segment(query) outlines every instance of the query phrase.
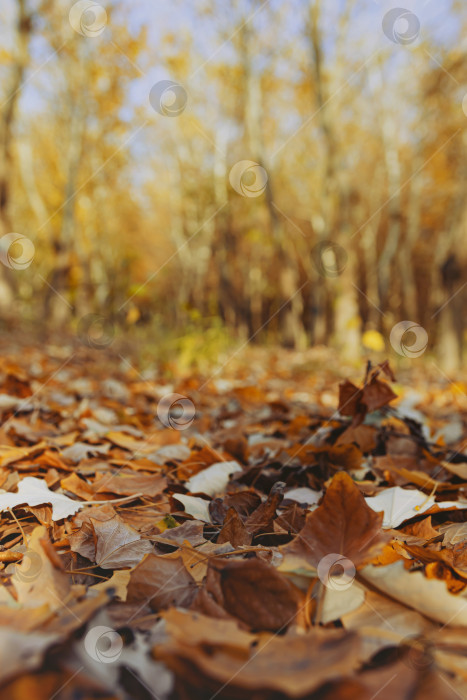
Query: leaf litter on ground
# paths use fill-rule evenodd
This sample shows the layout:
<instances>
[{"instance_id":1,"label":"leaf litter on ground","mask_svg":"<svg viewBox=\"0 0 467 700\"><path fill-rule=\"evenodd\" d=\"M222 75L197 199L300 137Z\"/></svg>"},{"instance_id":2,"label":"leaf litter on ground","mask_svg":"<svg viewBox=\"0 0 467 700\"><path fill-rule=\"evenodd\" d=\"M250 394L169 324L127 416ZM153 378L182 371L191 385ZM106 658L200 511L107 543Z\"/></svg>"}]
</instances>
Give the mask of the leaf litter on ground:
<instances>
[{"instance_id":1,"label":"leaf litter on ground","mask_svg":"<svg viewBox=\"0 0 467 700\"><path fill-rule=\"evenodd\" d=\"M256 697L267 700L302 698L343 700L404 697L467 698L467 456L464 451L467 400L459 381L455 387L422 372L398 384L388 363L367 367L362 383L306 367L289 369L279 358L236 367L220 380L183 376L170 386L154 372L146 378L119 366L101 365L93 354L72 358L63 369L60 353L25 349L20 361L5 353L0 360L0 641L4 662L0 675L0 697L71 698L147 698L153 694L161 700ZM160 420L159 401L176 391L197 409L189 424Z\"/></svg>"}]
</instances>

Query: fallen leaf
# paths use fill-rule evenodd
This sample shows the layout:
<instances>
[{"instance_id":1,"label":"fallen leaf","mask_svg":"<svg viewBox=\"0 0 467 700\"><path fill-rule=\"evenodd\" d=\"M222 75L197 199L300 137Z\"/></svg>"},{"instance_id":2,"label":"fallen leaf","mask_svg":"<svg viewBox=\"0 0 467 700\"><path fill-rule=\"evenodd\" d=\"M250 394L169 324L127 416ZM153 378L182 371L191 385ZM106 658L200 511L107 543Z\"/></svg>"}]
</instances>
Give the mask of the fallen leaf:
<instances>
[{"instance_id":1,"label":"fallen leaf","mask_svg":"<svg viewBox=\"0 0 467 700\"><path fill-rule=\"evenodd\" d=\"M428 696L436 700L459 700L460 695L455 689L446 674L439 673L435 665L431 663L422 649L418 649L412 643L412 647L406 646L405 655L401 650L399 654L400 660L377 671L371 670L362 673L359 677L364 686L360 691L359 697L365 700L371 700L377 696L379 700L392 700L396 698L406 698L412 700L423 700Z\"/></svg>"},{"instance_id":2,"label":"fallen leaf","mask_svg":"<svg viewBox=\"0 0 467 700\"><path fill-rule=\"evenodd\" d=\"M347 380L343 382L339 385L339 411L341 415L353 417L354 421L352 427L356 427L362 423L367 413L372 412L385 406L397 397L388 384L378 379L378 374L383 365L373 371L369 379L362 388L358 388L351 382ZM392 377L392 373L388 376Z\"/></svg>"},{"instance_id":3,"label":"fallen leaf","mask_svg":"<svg viewBox=\"0 0 467 700\"><path fill-rule=\"evenodd\" d=\"M349 426L338 438L335 444L336 446L354 443L360 448L363 453L371 452L376 446L377 436L377 432L374 427L366 425L360 425L355 427Z\"/></svg>"},{"instance_id":4,"label":"fallen leaf","mask_svg":"<svg viewBox=\"0 0 467 700\"><path fill-rule=\"evenodd\" d=\"M245 527L251 535L256 535L262 531L269 532L272 530L272 525L274 520L277 515L277 510L283 499L283 495L285 484L281 482L276 482L273 487L266 501L258 506L245 521Z\"/></svg>"},{"instance_id":5,"label":"fallen leaf","mask_svg":"<svg viewBox=\"0 0 467 700\"><path fill-rule=\"evenodd\" d=\"M383 528L395 528L405 521L418 516L424 513L435 513L444 510L448 510L467 509L467 503L448 501L443 501L435 502L434 496L428 496L419 490L405 489L397 486L392 488L387 488L375 496L366 498L366 502L369 507L375 511L384 513L383 522Z\"/></svg>"},{"instance_id":6,"label":"fallen leaf","mask_svg":"<svg viewBox=\"0 0 467 700\"><path fill-rule=\"evenodd\" d=\"M76 464L87 457L97 455L107 455L110 446L108 444L102 445L93 445L82 442L77 442L61 451L61 456L70 461Z\"/></svg>"},{"instance_id":7,"label":"fallen leaf","mask_svg":"<svg viewBox=\"0 0 467 700\"><path fill-rule=\"evenodd\" d=\"M296 502L283 509L274 522L274 528L276 532L284 531L290 534L294 535L301 531L305 524L307 511Z\"/></svg>"},{"instance_id":8,"label":"fallen leaf","mask_svg":"<svg viewBox=\"0 0 467 700\"><path fill-rule=\"evenodd\" d=\"M29 538L27 551L23 557L21 564L15 566L15 572L12 578L18 601L26 607L34 607L46 603L52 611L66 606L70 592L70 579L62 570L56 567L47 554L47 546L50 542L46 528L42 526L36 526Z\"/></svg>"},{"instance_id":9,"label":"fallen leaf","mask_svg":"<svg viewBox=\"0 0 467 700\"><path fill-rule=\"evenodd\" d=\"M191 493L204 493L207 495L213 496L224 491L229 481L231 475L242 470L241 466L235 461L217 462L199 472L186 481L185 486Z\"/></svg>"},{"instance_id":10,"label":"fallen leaf","mask_svg":"<svg viewBox=\"0 0 467 700\"><path fill-rule=\"evenodd\" d=\"M184 507L185 512L197 519L208 523L212 522L209 510L209 502L201 498L185 494L173 493L173 498L181 503Z\"/></svg>"},{"instance_id":11,"label":"fallen leaf","mask_svg":"<svg viewBox=\"0 0 467 700\"><path fill-rule=\"evenodd\" d=\"M373 591L366 591L365 598L361 606L354 610L342 614L342 623L345 629L359 631L365 651L365 655L369 657L384 648L393 646L409 636L423 635L429 631L438 629L436 625L418 612L402 604Z\"/></svg>"},{"instance_id":12,"label":"fallen leaf","mask_svg":"<svg viewBox=\"0 0 467 700\"><path fill-rule=\"evenodd\" d=\"M411 537L411 541L413 544L415 539L422 543L439 536L439 532L433 528L431 516L427 517L408 525L404 527L403 532Z\"/></svg>"},{"instance_id":13,"label":"fallen leaf","mask_svg":"<svg viewBox=\"0 0 467 700\"><path fill-rule=\"evenodd\" d=\"M58 642L60 638L60 634L46 634L38 632L24 632L9 628L0 627L0 655L2 662L0 669L0 682L3 684L9 679L21 673L37 669L42 663L45 654L49 647Z\"/></svg>"},{"instance_id":14,"label":"fallen leaf","mask_svg":"<svg viewBox=\"0 0 467 700\"><path fill-rule=\"evenodd\" d=\"M175 527L171 527L163 531L163 542L171 542L174 544L182 544L187 541L194 546L199 545L206 541L203 535L204 527L204 523L196 520L187 520L181 525ZM157 541L157 535L154 539Z\"/></svg>"},{"instance_id":15,"label":"fallen leaf","mask_svg":"<svg viewBox=\"0 0 467 700\"><path fill-rule=\"evenodd\" d=\"M350 560L355 567L359 567L372 560L381 551L383 544L390 538L381 532L382 514L376 513L368 507L364 498L350 476L343 472L338 472L333 478L320 506L307 515L305 526L290 544L283 546L282 550L287 557L306 560L316 568L324 557L331 554L340 555Z\"/></svg>"},{"instance_id":16,"label":"fallen leaf","mask_svg":"<svg viewBox=\"0 0 467 700\"><path fill-rule=\"evenodd\" d=\"M46 447L46 442L41 442L30 447L15 447L0 445L0 467L3 467L18 461L22 460L27 457L31 457L43 451Z\"/></svg>"},{"instance_id":17,"label":"fallen leaf","mask_svg":"<svg viewBox=\"0 0 467 700\"><path fill-rule=\"evenodd\" d=\"M317 504L323 495L321 491L315 491L307 487L298 487L285 492L284 497L285 500L292 500L304 505L308 506Z\"/></svg>"},{"instance_id":18,"label":"fallen leaf","mask_svg":"<svg viewBox=\"0 0 467 700\"><path fill-rule=\"evenodd\" d=\"M149 553L130 573L130 579L127 591L127 600L131 602L135 601L147 604L154 610L158 611L174 605L188 607L194 599L198 589L195 581L186 568L181 557L161 556Z\"/></svg>"},{"instance_id":19,"label":"fallen leaf","mask_svg":"<svg viewBox=\"0 0 467 700\"><path fill-rule=\"evenodd\" d=\"M440 533L444 534L443 543L445 546L450 545L454 545L458 543L467 541L467 523L465 522L463 523L458 523L446 526L440 528Z\"/></svg>"},{"instance_id":20,"label":"fallen leaf","mask_svg":"<svg viewBox=\"0 0 467 700\"><path fill-rule=\"evenodd\" d=\"M234 635L230 634L231 626L228 621L215 621L217 627L222 629L222 633L210 633L213 625L210 619L200 615L194 616L187 614L177 623L181 627L174 633L174 624L168 626L169 640L154 647L155 658L164 660L169 667L176 671L178 680L183 682L189 697L193 696L195 688L202 682L204 687L208 689L207 697L214 695L227 685L241 697L252 697L267 690L282 694L287 697L300 698L312 693L326 681L340 677L352 672L359 663L359 643L357 634L340 631L315 629L303 635L272 636L266 633L257 637L255 646L247 647L248 637L237 642ZM230 647L224 644L231 638Z\"/></svg>"},{"instance_id":21,"label":"fallen leaf","mask_svg":"<svg viewBox=\"0 0 467 700\"><path fill-rule=\"evenodd\" d=\"M127 589L130 579L130 570L125 569L115 571L111 577L105 581L96 584L90 587L90 590L106 592L112 592L113 596L118 600L125 602L127 598Z\"/></svg>"},{"instance_id":22,"label":"fallen leaf","mask_svg":"<svg viewBox=\"0 0 467 700\"><path fill-rule=\"evenodd\" d=\"M133 567L147 554L154 550L149 540L142 540L140 535L132 528L123 522L117 515L109 520L98 520L91 518L91 523L94 529L96 539L95 560L100 567L106 569L116 569Z\"/></svg>"},{"instance_id":23,"label":"fallen leaf","mask_svg":"<svg viewBox=\"0 0 467 700\"><path fill-rule=\"evenodd\" d=\"M95 489L85 480L81 478L74 472L60 482L61 488L73 494L86 501L91 501L95 495Z\"/></svg>"},{"instance_id":24,"label":"fallen leaf","mask_svg":"<svg viewBox=\"0 0 467 700\"><path fill-rule=\"evenodd\" d=\"M449 593L444 582L436 579L428 579L419 571L408 572L404 567L403 562L398 561L387 566L379 567L369 565L360 572L363 578L379 590L423 614L430 619L449 625L467 627L467 598Z\"/></svg>"},{"instance_id":25,"label":"fallen leaf","mask_svg":"<svg viewBox=\"0 0 467 700\"><path fill-rule=\"evenodd\" d=\"M248 560L222 562L218 561L211 566L217 575L222 596L217 602L231 615L237 618L253 629L277 631L283 630L293 622L300 608L304 604L303 595L287 578L273 567L258 559L246 559Z\"/></svg>"},{"instance_id":26,"label":"fallen leaf","mask_svg":"<svg viewBox=\"0 0 467 700\"><path fill-rule=\"evenodd\" d=\"M230 508L227 512L222 529L219 534L217 540L218 544L229 542L234 548L244 545L250 545L252 537L245 527L240 517L234 508Z\"/></svg>"},{"instance_id":27,"label":"fallen leaf","mask_svg":"<svg viewBox=\"0 0 467 700\"><path fill-rule=\"evenodd\" d=\"M93 485L97 493L111 493L123 496L132 495L138 493L150 497L154 497L163 492L167 485L167 480L163 475L159 474L146 475L140 474L128 473L120 471L117 475L103 474L95 481Z\"/></svg>"},{"instance_id":28,"label":"fallen leaf","mask_svg":"<svg viewBox=\"0 0 467 700\"><path fill-rule=\"evenodd\" d=\"M345 587L341 590L329 587L325 590L324 599L320 616L320 623L324 625L337 620L357 609L362 605L365 599L365 592L364 588L354 581L351 586Z\"/></svg>"},{"instance_id":29,"label":"fallen leaf","mask_svg":"<svg viewBox=\"0 0 467 700\"><path fill-rule=\"evenodd\" d=\"M234 649L248 654L251 646L256 640L255 636L241 629L236 621L230 620L220 620L207 617L198 613L191 613L173 608L163 613L162 617L166 623L166 630L172 639L181 642L187 642L192 645L210 644L218 648L229 649Z\"/></svg>"},{"instance_id":30,"label":"fallen leaf","mask_svg":"<svg viewBox=\"0 0 467 700\"><path fill-rule=\"evenodd\" d=\"M25 477L18 485L18 489L17 493L6 493L0 494L0 511L4 511L20 505L39 506L37 505L52 504L52 520L57 521L63 519L75 514L84 504L73 500L62 494L49 490L47 483L43 480L33 477Z\"/></svg>"}]
</instances>

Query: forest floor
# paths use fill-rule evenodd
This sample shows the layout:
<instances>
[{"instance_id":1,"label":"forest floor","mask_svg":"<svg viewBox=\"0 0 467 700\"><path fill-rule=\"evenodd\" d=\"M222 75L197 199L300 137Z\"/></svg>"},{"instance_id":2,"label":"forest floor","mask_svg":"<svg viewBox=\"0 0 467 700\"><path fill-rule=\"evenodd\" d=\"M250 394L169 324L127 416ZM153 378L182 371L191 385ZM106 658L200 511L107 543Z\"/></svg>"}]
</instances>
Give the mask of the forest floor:
<instances>
[{"instance_id":1,"label":"forest floor","mask_svg":"<svg viewBox=\"0 0 467 700\"><path fill-rule=\"evenodd\" d=\"M140 371L131 358L107 352L56 345L0 349L0 699L72 700L94 698L189 700L237 699L390 700L397 698L454 700L467 695L467 376L449 380L433 362L412 361L394 370L386 363L346 368L325 348L298 353L249 349L202 376L186 372L181 376L151 366Z\"/></svg>"}]
</instances>

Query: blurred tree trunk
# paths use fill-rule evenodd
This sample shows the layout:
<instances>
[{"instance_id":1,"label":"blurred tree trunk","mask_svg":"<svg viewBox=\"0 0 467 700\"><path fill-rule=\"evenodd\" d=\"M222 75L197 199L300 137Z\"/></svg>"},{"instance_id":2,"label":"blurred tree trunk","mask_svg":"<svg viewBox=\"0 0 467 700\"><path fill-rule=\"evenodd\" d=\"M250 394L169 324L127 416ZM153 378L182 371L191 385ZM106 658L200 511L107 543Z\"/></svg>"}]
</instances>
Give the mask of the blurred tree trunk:
<instances>
[{"instance_id":1,"label":"blurred tree trunk","mask_svg":"<svg viewBox=\"0 0 467 700\"><path fill-rule=\"evenodd\" d=\"M7 88L6 97L0 109L0 237L11 231L11 226L9 214L10 186L14 164L13 158L14 125L17 112L17 108L26 69L29 63L29 45L32 28L32 13L28 8L25 0L17 0L17 15L14 40L14 57L12 66L10 71L11 75ZM0 266L0 309L6 311L9 307L13 298L13 292L14 278L10 271Z\"/></svg>"},{"instance_id":2,"label":"blurred tree trunk","mask_svg":"<svg viewBox=\"0 0 467 700\"><path fill-rule=\"evenodd\" d=\"M221 126L216 130L215 137L214 164L213 168L214 186L214 200L215 208L218 213L215 218L214 224L215 228L212 240L211 257L216 269L215 277L218 281L217 298L217 306L221 318L226 325L235 328L242 325L241 311L238 305L239 300L234 292L231 280L231 276L234 269L233 252L235 248L234 237L231 228L232 224L229 208L222 208L228 201L227 185L228 179L226 152L227 154L229 130L225 127Z\"/></svg>"},{"instance_id":3,"label":"blurred tree trunk","mask_svg":"<svg viewBox=\"0 0 467 700\"><path fill-rule=\"evenodd\" d=\"M47 208L38 187L34 172L34 159L31 141L27 137L17 141L16 148L18 156L18 163L22 184L30 207L36 219L37 225L40 226L48 217Z\"/></svg>"},{"instance_id":4,"label":"blurred tree trunk","mask_svg":"<svg viewBox=\"0 0 467 700\"><path fill-rule=\"evenodd\" d=\"M415 280L413 257L414 247L420 230L421 218L421 207L422 181L420 177L415 176L411 181L409 195L407 218L407 227L405 241L404 245L399 246L397 257L398 266L401 273L402 300L403 312L404 317L410 320L420 319L417 291ZM419 153L413 162L413 171L416 173L423 164ZM423 304L426 306L426 299Z\"/></svg>"},{"instance_id":5,"label":"blurred tree trunk","mask_svg":"<svg viewBox=\"0 0 467 700\"><path fill-rule=\"evenodd\" d=\"M434 275L438 274L441 284L437 286L437 304L438 308L431 320L436 319L438 324L437 333L437 343L440 363L445 372L454 372L462 366L463 360L465 324L466 318L467 289L464 285L466 279L467 255L465 251L465 230L467 219L467 207L465 201L465 184L467 180L467 165L465 140L463 141L461 154L459 178L463 184L453 201L446 217L445 228L439 237L433 258Z\"/></svg>"},{"instance_id":6,"label":"blurred tree trunk","mask_svg":"<svg viewBox=\"0 0 467 700\"><path fill-rule=\"evenodd\" d=\"M174 145L175 150L174 169L176 174L171 189L171 193L173 200L173 214L171 218L170 234L176 251L180 268L180 272L177 287L176 324L182 324L185 317L190 294L193 284L193 262L187 236L189 228L186 220L185 203L185 194L184 167L180 150L180 143L178 140Z\"/></svg>"},{"instance_id":7,"label":"blurred tree trunk","mask_svg":"<svg viewBox=\"0 0 467 700\"><path fill-rule=\"evenodd\" d=\"M273 172L266 158L262 129L264 121L262 88L260 76L254 66L254 35L250 24L245 23L242 28L242 42L244 50L243 66L245 79L245 107L244 118L248 150L251 158L266 170L268 178L265 191L266 203L269 217L271 234L279 250L279 285L282 297L281 302L283 306L279 313L281 329L281 339L284 345L302 349L306 346L306 337L303 325L303 301L300 291L298 266L295 260L295 251L293 245L279 221L274 205L273 182Z\"/></svg>"},{"instance_id":8,"label":"blurred tree trunk","mask_svg":"<svg viewBox=\"0 0 467 700\"><path fill-rule=\"evenodd\" d=\"M463 271L457 255L452 252L444 262L440 270L443 288L446 295L446 299L439 312L440 316L439 325L439 344L441 365L446 372L454 372L462 366L463 346L463 336L464 328L463 319L466 295L463 286Z\"/></svg>"},{"instance_id":9,"label":"blurred tree trunk","mask_svg":"<svg viewBox=\"0 0 467 700\"><path fill-rule=\"evenodd\" d=\"M441 283L438 296L438 309L432 318L436 318L438 323L437 335L438 339L437 345L440 363L445 372L451 373L456 371L462 366L463 358L467 292L465 284L466 255L462 255L464 248L464 233L465 221L467 213L464 199L459 197L447 222L447 229L442 237L442 242L438 247L433 261L435 270L434 275L438 270Z\"/></svg>"},{"instance_id":10,"label":"blurred tree trunk","mask_svg":"<svg viewBox=\"0 0 467 700\"><path fill-rule=\"evenodd\" d=\"M84 139L86 124L86 105L84 97L84 91L86 78L85 45L80 39L76 40L76 60L68 63L67 80L68 84L67 99L65 110L69 118L68 144L65 153L64 171L65 175L65 187L63 195L63 205L57 215L61 215L61 224L54 242L56 251L55 264L50 277L45 299L45 306L46 318L51 318L53 322L64 322L69 315L70 309L60 297L64 291L71 295L72 301L77 294L72 284L72 267L78 262L75 258L76 248L75 240L76 226L75 214L76 210L76 199L81 161L84 145Z\"/></svg>"},{"instance_id":11,"label":"blurred tree trunk","mask_svg":"<svg viewBox=\"0 0 467 700\"><path fill-rule=\"evenodd\" d=\"M17 0L17 17L14 56L14 61L11 71L11 78L7 90L7 94L0 115L0 223L2 235L10 230L10 224L8 210L11 177L13 166L13 133L17 107L26 68L29 62L29 42L32 29L32 16L26 5L26 0Z\"/></svg>"},{"instance_id":12,"label":"blurred tree trunk","mask_svg":"<svg viewBox=\"0 0 467 700\"><path fill-rule=\"evenodd\" d=\"M346 197L338 175L338 144L336 136L337 129L333 123L331 111L328 104L330 100L326 95L325 79L323 73L324 56L323 49L323 37L321 28L322 0L312 0L309 9L309 24L308 39L312 58L313 76L320 125L324 140L325 175L323 184L322 207L322 215L325 223L322 237L344 247L348 255L347 265L341 274L329 284L324 276L318 284L320 294L319 309L327 307L324 301L334 285L334 313L331 319L332 329L328 321L324 340L328 340L331 329L344 359L351 361L357 360L360 355L361 345L358 302L354 285L353 256L350 250L350 237L345 235L350 233L349 220L343 228L342 213L345 206Z\"/></svg>"},{"instance_id":13,"label":"blurred tree trunk","mask_svg":"<svg viewBox=\"0 0 467 700\"><path fill-rule=\"evenodd\" d=\"M381 106L379 122L380 122L380 135L386 172L386 178L387 188L382 206L387 210L387 228L384 243L379 257L378 274L379 306L384 313L390 309L389 295L391 283L393 264L401 243L401 228L402 216L400 190L401 186L401 168L398 151L398 142L397 138L398 126L395 118L392 113L392 105L388 104L382 71L381 62L369 68L370 84L374 87L377 98Z\"/></svg>"},{"instance_id":14,"label":"blurred tree trunk","mask_svg":"<svg viewBox=\"0 0 467 700\"><path fill-rule=\"evenodd\" d=\"M365 263L366 285L365 292L368 298L366 324L368 328L384 332L383 322L384 318L378 306L379 299L378 278L378 232L380 228L383 212L379 211L365 226L362 232L361 239ZM371 184L367 186L365 195L371 211L377 211L380 193L384 186L385 175L383 163L378 163ZM368 212L362 208L362 213L357 220L364 221L368 216Z\"/></svg>"}]
</instances>

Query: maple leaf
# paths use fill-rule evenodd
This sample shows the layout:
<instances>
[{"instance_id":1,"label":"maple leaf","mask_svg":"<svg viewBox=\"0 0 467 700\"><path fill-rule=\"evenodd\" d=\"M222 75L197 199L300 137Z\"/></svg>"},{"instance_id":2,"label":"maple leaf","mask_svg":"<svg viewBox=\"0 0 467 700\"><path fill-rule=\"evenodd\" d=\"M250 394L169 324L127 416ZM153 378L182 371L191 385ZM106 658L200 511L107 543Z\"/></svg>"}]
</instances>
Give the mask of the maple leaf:
<instances>
[{"instance_id":1,"label":"maple leaf","mask_svg":"<svg viewBox=\"0 0 467 700\"><path fill-rule=\"evenodd\" d=\"M212 465L194 475L185 483L185 487L193 493L202 492L208 495L213 496L218 493L222 493L227 485L231 475L242 470L239 464L233 460L229 462L219 462Z\"/></svg>"},{"instance_id":2,"label":"maple leaf","mask_svg":"<svg viewBox=\"0 0 467 700\"><path fill-rule=\"evenodd\" d=\"M69 538L72 551L78 552L83 556L95 562L104 569L115 569L131 567L138 563L146 554L154 550L149 540L142 540L140 534L121 519L110 506L104 506L100 508L92 508L88 516L75 520L76 524L80 523L80 529L70 534Z\"/></svg>"},{"instance_id":3,"label":"maple leaf","mask_svg":"<svg viewBox=\"0 0 467 700\"><path fill-rule=\"evenodd\" d=\"M185 512L191 515L195 518L202 521L210 523L211 521L211 517L209 511L209 501L207 501L202 498L185 494L173 493L173 498L183 504Z\"/></svg>"},{"instance_id":4,"label":"maple leaf","mask_svg":"<svg viewBox=\"0 0 467 700\"><path fill-rule=\"evenodd\" d=\"M147 475L124 472L120 472L118 475L102 474L100 478L93 483L97 493L111 493L124 496L131 495L138 493L151 497L159 495L167 485L167 480L161 474L151 475Z\"/></svg>"},{"instance_id":5,"label":"maple leaf","mask_svg":"<svg viewBox=\"0 0 467 700\"><path fill-rule=\"evenodd\" d=\"M230 542L233 547L238 547L242 545L250 545L252 537L245 527L245 526L236 510L232 507L227 512L222 529L218 535L217 542L219 544L226 542Z\"/></svg>"},{"instance_id":6,"label":"maple leaf","mask_svg":"<svg viewBox=\"0 0 467 700\"><path fill-rule=\"evenodd\" d=\"M266 689L287 697L298 698L307 696L326 681L354 670L358 664L360 656L359 640L357 634L340 630L327 630L315 629L303 634L287 634L283 636L272 636L266 633L257 636L241 634L232 621L214 620L199 614L179 613L170 610L165 616L169 638L165 643L154 646L154 655L176 671L179 679L183 679L187 689L185 697L193 697L195 688L202 682L211 690L206 695L214 695L218 689L227 686L236 694L231 697L252 697Z\"/></svg>"},{"instance_id":7,"label":"maple leaf","mask_svg":"<svg viewBox=\"0 0 467 700\"><path fill-rule=\"evenodd\" d=\"M273 521L277 514L277 509L281 503L284 497L283 492L286 485L282 482L276 482L273 487L266 501L260 504L245 521L245 527L250 534L255 535L263 531L271 530Z\"/></svg>"},{"instance_id":8,"label":"maple leaf","mask_svg":"<svg viewBox=\"0 0 467 700\"><path fill-rule=\"evenodd\" d=\"M188 607L194 599L198 589L195 581L186 568L181 557L164 556L149 554L130 572L130 579L127 591L127 600L133 602L142 602L149 605L153 610L159 610L174 605Z\"/></svg>"},{"instance_id":9,"label":"maple leaf","mask_svg":"<svg viewBox=\"0 0 467 700\"><path fill-rule=\"evenodd\" d=\"M70 579L64 572L57 567L55 562L51 560L47 550L50 543L46 528L38 525L33 531L29 539L28 548L21 563L16 566L12 581L16 590L18 601L29 607L33 607L45 603L53 610L62 607L67 599L70 591Z\"/></svg>"},{"instance_id":10,"label":"maple leaf","mask_svg":"<svg viewBox=\"0 0 467 700\"><path fill-rule=\"evenodd\" d=\"M307 515L305 525L298 535L291 543L281 548L285 554L304 559L316 567L325 556L332 554L339 554L351 561L355 567L362 566L373 559L379 552L384 543L391 538L381 531L383 513L377 513L368 507L363 496L349 475L344 472L338 472L333 478L326 492L322 503L312 512Z\"/></svg>"},{"instance_id":11,"label":"maple leaf","mask_svg":"<svg viewBox=\"0 0 467 700\"><path fill-rule=\"evenodd\" d=\"M377 377L381 370L385 372L390 378L395 380L386 362L373 371L363 387L359 388L347 379L339 385L339 405L338 409L341 415L353 417L353 427L357 427L364 419L367 413L374 411L385 406L397 397L388 384Z\"/></svg>"},{"instance_id":12,"label":"maple leaf","mask_svg":"<svg viewBox=\"0 0 467 700\"><path fill-rule=\"evenodd\" d=\"M74 514L86 504L75 501L62 494L50 490L47 485L46 481L33 477L27 477L18 483L18 489L17 493L6 493L0 494L0 511L8 510L17 506L22 505L36 506L46 504L52 504L52 520L57 521L66 518Z\"/></svg>"},{"instance_id":13,"label":"maple leaf","mask_svg":"<svg viewBox=\"0 0 467 700\"><path fill-rule=\"evenodd\" d=\"M141 560L145 554L154 551L151 543L147 540L142 540L140 535L132 528L123 522L118 516L108 520L96 520L91 517L91 523L94 529L96 541L95 561L101 568L110 569L126 568L133 566Z\"/></svg>"},{"instance_id":14,"label":"maple leaf","mask_svg":"<svg viewBox=\"0 0 467 700\"><path fill-rule=\"evenodd\" d=\"M214 568L218 570L219 582L222 598L219 602L229 614L241 620L254 629L277 631L286 628L294 619L299 608L303 603L303 594L282 574L270 565L258 559L248 559L239 561L231 561L224 563L217 562Z\"/></svg>"},{"instance_id":15,"label":"maple leaf","mask_svg":"<svg viewBox=\"0 0 467 700\"><path fill-rule=\"evenodd\" d=\"M466 628L467 549L461 511L467 509L462 493L465 457L423 437L440 430L438 416L430 426L421 426L402 412L363 424L366 414L385 407L395 396L381 374L393 379L387 364L368 369L362 387L344 381L340 390L340 409L353 421L320 415L286 398L297 379L288 376L285 395L271 399L264 386L232 390L241 408L256 405L261 412L220 408L226 392L198 395L204 417L188 440L175 430L150 431L149 422L161 391L128 375L123 381L83 375L83 364L70 362L70 380L64 390L58 378L44 386L39 408L8 419L0 447L0 503L4 505L0 558L5 573L0 591L0 644L8 664L0 673L5 697L21 696L25 678L43 679L51 643L60 662L58 643L75 633L67 648L71 661L117 696L124 681L125 691L138 698L140 689L121 677L122 668L133 670L148 688L157 687L156 675L166 674L161 698L221 696L334 700L370 700L375 694L389 700L395 695L423 698L432 684L436 697L451 697L443 686L445 668L453 685L464 675L459 660L466 650L463 637L432 657L434 666L420 672L409 664L418 651L402 639L413 634L430 635L429 643L438 646L439 624ZM119 662L110 669L89 656L90 638L96 630L115 642ZM79 674L70 683L70 692L89 693ZM147 645L154 642L161 664L147 656ZM316 405L327 406L326 391L316 390ZM87 632L77 629L95 613ZM14 378L3 385L24 391ZM22 505L21 521L9 510ZM436 486L438 500L426 494ZM169 668L176 674L172 691ZM403 530L382 529L397 527L409 519ZM100 609L112 599L108 614ZM333 622L348 630L330 629ZM188 380L191 391L198 380Z\"/></svg>"},{"instance_id":16,"label":"maple leaf","mask_svg":"<svg viewBox=\"0 0 467 700\"><path fill-rule=\"evenodd\" d=\"M400 487L395 487L386 489L375 496L367 498L366 502L373 510L384 513L383 522L383 528L395 528L405 521L418 516L424 513L433 513L448 510L467 509L467 502L445 501L435 502L434 496L426 496L423 492L413 489L404 489Z\"/></svg>"}]
</instances>

